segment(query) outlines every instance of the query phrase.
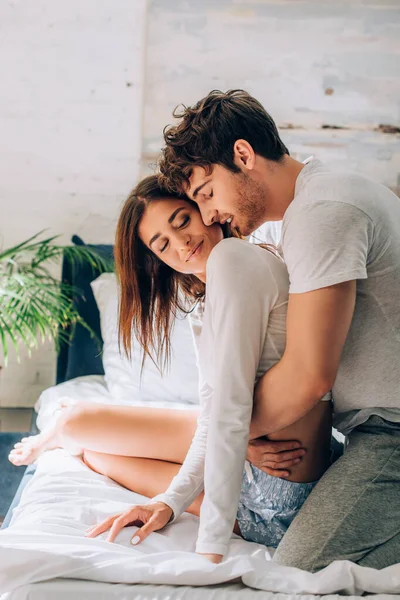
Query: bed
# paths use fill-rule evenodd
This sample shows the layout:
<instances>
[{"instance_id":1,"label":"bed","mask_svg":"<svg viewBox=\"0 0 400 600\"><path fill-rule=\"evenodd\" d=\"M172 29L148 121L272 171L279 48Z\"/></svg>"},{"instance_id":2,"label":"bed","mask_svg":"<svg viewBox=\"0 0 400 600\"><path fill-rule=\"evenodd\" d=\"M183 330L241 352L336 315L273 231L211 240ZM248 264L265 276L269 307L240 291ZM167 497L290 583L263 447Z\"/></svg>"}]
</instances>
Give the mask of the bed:
<instances>
[{"instance_id":1,"label":"bed","mask_svg":"<svg viewBox=\"0 0 400 600\"><path fill-rule=\"evenodd\" d=\"M206 598L217 600L240 598L251 600L260 598L275 599L338 598L342 594L360 598L364 592L380 594L400 593L400 564L379 572L346 562L337 562L315 575L271 563L272 551L260 545L246 542L234 535L228 556L221 565L214 565L193 553L199 519L186 513L174 524L152 535L135 549L129 544L134 528L124 528L114 544L107 543L103 536L90 540L84 538L84 528L103 518L146 499L120 486L108 478L93 472L79 459L60 449L43 454L34 465L28 467L0 532L0 600L38 600L100 597L104 600L185 599L195 600ZM104 354L85 329L77 327L71 334L71 344L63 348L58 356L56 385L44 392L36 406L38 413L37 423L40 430L57 414L63 399L68 398L74 402L88 401L112 404L132 404L132 395L138 391L131 387L125 397L118 386L124 376L120 371L115 374L114 386L103 365L114 358L105 354L108 341L104 345ZM105 337L96 302L90 284L99 275L88 268L71 269L70 265L63 263L63 279L78 286L82 293L73 300L80 311L90 323L100 341ZM182 398L178 390L175 397L168 398L166 405L176 408L196 407L192 397ZM155 394L165 399L165 389L148 388L148 397L137 396L139 404ZM173 384L179 379L183 392L189 387L178 367ZM191 364L185 363L184 369L190 383L194 376ZM109 256L113 253L111 246L100 246L99 250ZM79 238L73 237L74 243L84 243Z\"/></svg>"}]
</instances>

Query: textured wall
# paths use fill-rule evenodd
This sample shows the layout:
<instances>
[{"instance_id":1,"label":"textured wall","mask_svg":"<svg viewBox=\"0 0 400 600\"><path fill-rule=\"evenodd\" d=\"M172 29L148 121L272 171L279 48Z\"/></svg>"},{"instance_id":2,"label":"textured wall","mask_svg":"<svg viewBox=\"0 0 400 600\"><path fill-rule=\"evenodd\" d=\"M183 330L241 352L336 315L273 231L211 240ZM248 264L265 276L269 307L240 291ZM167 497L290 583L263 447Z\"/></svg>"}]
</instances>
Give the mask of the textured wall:
<instances>
[{"instance_id":1,"label":"textured wall","mask_svg":"<svg viewBox=\"0 0 400 600\"><path fill-rule=\"evenodd\" d=\"M280 127L282 136L295 156L303 159L313 153L339 167L345 166L371 175L393 187L400 185L400 138L399 134L383 133L379 125L400 126L400 4L398 0L318 0L250 0L239 2L232 0L150 0L149 6L146 72L143 171L152 163L162 143L160 133L163 125L171 122L172 108L181 102L191 104L213 89L244 88L261 101ZM338 130L326 126L344 127Z\"/></svg>"},{"instance_id":2,"label":"textured wall","mask_svg":"<svg viewBox=\"0 0 400 600\"><path fill-rule=\"evenodd\" d=\"M0 3L1 38L0 57L1 86L0 103L0 199L2 212L1 231L2 245L20 240L47 226L55 233L64 233L69 237L74 231L89 240L111 241L114 232L113 227L121 201L137 176L140 153L140 142L145 1L80 0L37 0L33 2L25 1Z\"/></svg>"},{"instance_id":3,"label":"textured wall","mask_svg":"<svg viewBox=\"0 0 400 600\"><path fill-rule=\"evenodd\" d=\"M141 146L141 111L146 1L81 0L30 0L14 1L0 2L0 87L0 247L19 242L46 227L51 234L64 234L60 241L68 243L72 233L78 233L87 241L113 241L115 223L122 201L138 176ZM12 354L9 368L0 370L0 405L32 405L42 389L54 383L55 357L52 345L45 344L28 361L24 350L20 366Z\"/></svg>"}]
</instances>

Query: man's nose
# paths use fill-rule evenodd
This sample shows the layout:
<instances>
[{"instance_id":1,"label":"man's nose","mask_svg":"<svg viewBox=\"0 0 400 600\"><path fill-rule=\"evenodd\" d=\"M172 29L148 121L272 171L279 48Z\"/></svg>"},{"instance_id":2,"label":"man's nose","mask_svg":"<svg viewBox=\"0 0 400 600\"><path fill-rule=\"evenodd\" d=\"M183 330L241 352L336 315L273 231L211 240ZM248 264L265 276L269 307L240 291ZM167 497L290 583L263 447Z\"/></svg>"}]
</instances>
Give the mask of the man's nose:
<instances>
[{"instance_id":1,"label":"man's nose","mask_svg":"<svg viewBox=\"0 0 400 600\"><path fill-rule=\"evenodd\" d=\"M201 212L202 219L205 225L208 226L212 225L213 223L218 222L218 211L216 210L209 210L207 211L203 209Z\"/></svg>"}]
</instances>

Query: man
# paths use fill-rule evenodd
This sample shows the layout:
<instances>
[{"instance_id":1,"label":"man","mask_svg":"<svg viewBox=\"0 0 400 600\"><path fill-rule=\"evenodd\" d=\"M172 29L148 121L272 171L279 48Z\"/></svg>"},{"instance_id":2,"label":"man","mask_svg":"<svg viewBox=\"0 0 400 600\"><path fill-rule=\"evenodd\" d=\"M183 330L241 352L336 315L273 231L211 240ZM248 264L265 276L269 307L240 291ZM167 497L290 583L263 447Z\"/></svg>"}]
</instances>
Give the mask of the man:
<instances>
[{"instance_id":1,"label":"man","mask_svg":"<svg viewBox=\"0 0 400 600\"><path fill-rule=\"evenodd\" d=\"M355 173L333 173L316 159L305 165L291 158L272 119L259 102L240 89L225 93L214 91L194 106L174 115L182 120L167 130L160 165L162 183L172 190L185 194L198 203L205 224L229 222L244 235L248 235L266 221L283 219L281 248L290 276L290 293L287 320L287 345L283 358L264 375L257 389L255 406L256 426L252 437L279 430L299 420L332 388L333 393L335 426L349 438L345 454L324 475L287 532L274 557L277 562L315 572L338 559L347 559L362 565L380 569L400 561L400 201L392 192L382 185Z\"/></svg>"}]
</instances>

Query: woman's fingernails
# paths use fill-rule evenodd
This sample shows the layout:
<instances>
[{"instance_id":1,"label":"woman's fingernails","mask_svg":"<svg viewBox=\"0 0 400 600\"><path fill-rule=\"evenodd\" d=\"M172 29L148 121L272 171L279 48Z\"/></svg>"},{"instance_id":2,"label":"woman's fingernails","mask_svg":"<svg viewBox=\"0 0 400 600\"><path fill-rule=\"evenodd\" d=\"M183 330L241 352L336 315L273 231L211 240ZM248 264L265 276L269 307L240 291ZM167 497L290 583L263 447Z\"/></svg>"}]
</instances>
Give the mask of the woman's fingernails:
<instances>
[{"instance_id":1,"label":"woman's fingernails","mask_svg":"<svg viewBox=\"0 0 400 600\"><path fill-rule=\"evenodd\" d=\"M140 537L138 536L134 536L131 540L131 544L133 545L137 545L140 541Z\"/></svg>"}]
</instances>

